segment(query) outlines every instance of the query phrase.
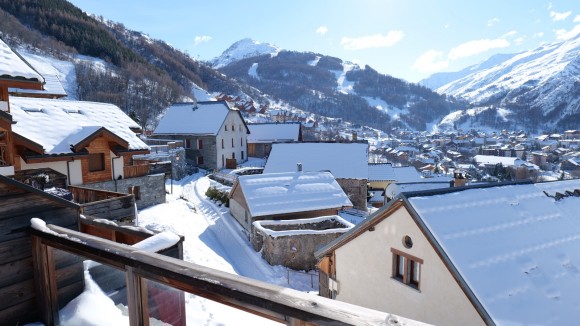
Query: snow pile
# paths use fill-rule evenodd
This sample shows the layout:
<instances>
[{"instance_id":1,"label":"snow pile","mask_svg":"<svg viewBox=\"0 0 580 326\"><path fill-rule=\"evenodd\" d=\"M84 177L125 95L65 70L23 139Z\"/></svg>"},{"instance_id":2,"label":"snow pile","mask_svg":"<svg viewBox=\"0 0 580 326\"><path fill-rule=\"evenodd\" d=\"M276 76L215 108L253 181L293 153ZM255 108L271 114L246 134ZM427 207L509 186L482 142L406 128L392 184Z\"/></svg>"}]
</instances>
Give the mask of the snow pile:
<instances>
[{"instance_id":1,"label":"snow pile","mask_svg":"<svg viewBox=\"0 0 580 326\"><path fill-rule=\"evenodd\" d=\"M163 231L163 232L156 234L137 243L131 246L134 248L142 250L149 252L158 252L165 249L169 248L179 242L180 238L177 234L167 231Z\"/></svg>"}]
</instances>

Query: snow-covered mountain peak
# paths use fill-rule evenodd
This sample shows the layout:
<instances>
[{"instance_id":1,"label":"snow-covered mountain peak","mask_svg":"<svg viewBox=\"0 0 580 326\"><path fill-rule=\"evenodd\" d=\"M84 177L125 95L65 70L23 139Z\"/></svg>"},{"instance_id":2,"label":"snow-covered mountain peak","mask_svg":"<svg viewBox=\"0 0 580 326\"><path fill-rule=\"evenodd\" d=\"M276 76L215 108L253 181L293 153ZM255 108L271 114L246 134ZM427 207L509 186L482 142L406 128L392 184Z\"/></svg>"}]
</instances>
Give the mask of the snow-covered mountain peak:
<instances>
[{"instance_id":1,"label":"snow-covered mountain peak","mask_svg":"<svg viewBox=\"0 0 580 326\"><path fill-rule=\"evenodd\" d=\"M224 67L233 62L252 57L268 54L275 57L281 49L269 43L262 43L249 38L245 38L233 44L218 57L212 60L212 66L217 69Z\"/></svg>"}]
</instances>

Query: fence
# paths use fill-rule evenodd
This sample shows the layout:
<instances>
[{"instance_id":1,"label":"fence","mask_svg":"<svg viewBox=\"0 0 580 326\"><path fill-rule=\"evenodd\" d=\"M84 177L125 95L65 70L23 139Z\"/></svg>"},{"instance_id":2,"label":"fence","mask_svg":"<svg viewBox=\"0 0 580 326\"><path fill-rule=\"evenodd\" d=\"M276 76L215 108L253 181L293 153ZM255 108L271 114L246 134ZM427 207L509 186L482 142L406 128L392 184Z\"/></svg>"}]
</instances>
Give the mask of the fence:
<instances>
[{"instance_id":1,"label":"fence","mask_svg":"<svg viewBox=\"0 0 580 326\"><path fill-rule=\"evenodd\" d=\"M148 281L171 288L187 292L260 316L289 325L384 325L394 317L385 313L273 285L156 254L135 249L131 247L56 226L48 225L45 230L31 229L33 245L35 274L38 281L38 296L44 325L54 325L59 323L58 287L54 272L55 264L52 252L58 250L82 256L125 272L128 313L131 325L148 325L151 302L147 301ZM403 319L406 324L413 325L413 321Z\"/></svg>"}]
</instances>

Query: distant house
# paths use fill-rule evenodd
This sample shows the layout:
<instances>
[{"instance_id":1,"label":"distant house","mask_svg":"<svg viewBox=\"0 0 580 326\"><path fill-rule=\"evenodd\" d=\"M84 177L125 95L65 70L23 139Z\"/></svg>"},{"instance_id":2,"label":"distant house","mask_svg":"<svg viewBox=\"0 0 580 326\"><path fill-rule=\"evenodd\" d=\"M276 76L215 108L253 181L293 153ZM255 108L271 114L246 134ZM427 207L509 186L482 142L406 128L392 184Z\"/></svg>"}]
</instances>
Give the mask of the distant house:
<instances>
[{"instance_id":1,"label":"distant house","mask_svg":"<svg viewBox=\"0 0 580 326\"><path fill-rule=\"evenodd\" d=\"M300 123L297 122L293 123L268 123L248 124L248 128L250 132L247 138L248 148L248 156L257 157L267 157L270 153L273 143L300 142L302 141L302 128Z\"/></svg>"},{"instance_id":2,"label":"distant house","mask_svg":"<svg viewBox=\"0 0 580 326\"><path fill-rule=\"evenodd\" d=\"M274 173L240 176L234 184L229 194L230 202L230 211L232 215L247 231L251 231L253 222L259 220L277 220L300 219L332 215L336 215L341 209L352 207L352 203L337 182L332 174L328 172L287 172L283 173Z\"/></svg>"},{"instance_id":3,"label":"distant house","mask_svg":"<svg viewBox=\"0 0 580 326\"><path fill-rule=\"evenodd\" d=\"M575 324L580 318L578 307L580 248L577 213L580 208L580 179L547 183L468 187L401 195L367 219L317 252L320 280L319 294L338 300L396 314L403 314L417 320L437 325L490 325L507 323L522 325L541 324L560 325Z\"/></svg>"},{"instance_id":4,"label":"distant house","mask_svg":"<svg viewBox=\"0 0 580 326\"><path fill-rule=\"evenodd\" d=\"M177 103L168 108L152 135L153 138L184 140L186 160L195 165L207 169L235 168L237 162L247 161L247 138L249 130L239 110L234 109L225 101L207 101L203 102Z\"/></svg>"},{"instance_id":5,"label":"distant house","mask_svg":"<svg viewBox=\"0 0 580 326\"><path fill-rule=\"evenodd\" d=\"M355 208L366 211L367 193L368 163L368 144L364 143L277 143L272 145L272 150L264 168L264 173L294 172L297 171L297 165L300 164L302 171L308 172L323 171L330 171L344 191L349 197Z\"/></svg>"}]
</instances>

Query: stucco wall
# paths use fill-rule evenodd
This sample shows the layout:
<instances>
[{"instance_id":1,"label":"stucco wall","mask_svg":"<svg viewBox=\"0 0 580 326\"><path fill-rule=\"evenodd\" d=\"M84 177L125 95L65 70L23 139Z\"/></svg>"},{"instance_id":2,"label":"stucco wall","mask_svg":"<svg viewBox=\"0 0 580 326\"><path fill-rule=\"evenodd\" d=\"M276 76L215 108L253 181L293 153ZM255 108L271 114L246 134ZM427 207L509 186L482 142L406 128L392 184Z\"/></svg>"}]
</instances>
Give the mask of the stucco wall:
<instances>
[{"instance_id":1,"label":"stucco wall","mask_svg":"<svg viewBox=\"0 0 580 326\"><path fill-rule=\"evenodd\" d=\"M110 181L86 184L82 186L93 189L105 190L122 193L129 193L129 187L139 187L140 199L136 199L137 207L140 209L154 205L165 203L166 201L165 179L164 174L158 174L154 175L149 175L141 177L132 178Z\"/></svg>"},{"instance_id":2,"label":"stucco wall","mask_svg":"<svg viewBox=\"0 0 580 326\"><path fill-rule=\"evenodd\" d=\"M20 157L20 162L21 170L25 170L43 168L50 168L56 171L65 175L69 175L69 181L71 185L80 185L83 183L82 172L81 160L77 159L68 162L68 169L66 161L52 162L48 162L28 164ZM70 175L67 173L70 169Z\"/></svg>"},{"instance_id":3,"label":"stucco wall","mask_svg":"<svg viewBox=\"0 0 580 326\"><path fill-rule=\"evenodd\" d=\"M239 163L247 159L247 130L244 125L244 124L239 115L236 111L230 111L226 117L225 121L220 130L216 138L217 142L217 168L220 169L225 167L225 159L230 159L235 158ZM224 148L221 147L222 138L224 142ZM222 164L222 155L224 159L224 164ZM227 124L227 131L224 129ZM231 129L233 125L234 130ZM232 138L233 140L233 147L232 144Z\"/></svg>"},{"instance_id":4,"label":"stucco wall","mask_svg":"<svg viewBox=\"0 0 580 326\"><path fill-rule=\"evenodd\" d=\"M420 321L437 325L484 325L483 321L428 241L414 222L405 208L401 208L376 225L374 231L367 231L336 250L336 278L339 283L339 291L335 299L403 316ZM420 289L417 290L392 278L392 258L391 247L424 260L420 273ZM414 241L411 249L404 248L402 240L406 234Z\"/></svg>"}]
</instances>

